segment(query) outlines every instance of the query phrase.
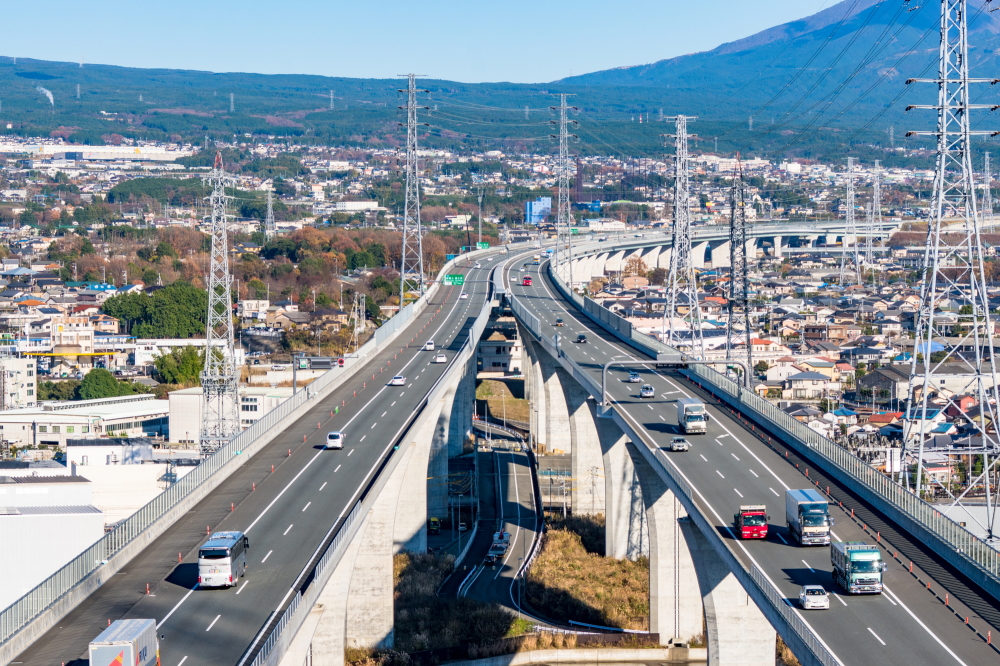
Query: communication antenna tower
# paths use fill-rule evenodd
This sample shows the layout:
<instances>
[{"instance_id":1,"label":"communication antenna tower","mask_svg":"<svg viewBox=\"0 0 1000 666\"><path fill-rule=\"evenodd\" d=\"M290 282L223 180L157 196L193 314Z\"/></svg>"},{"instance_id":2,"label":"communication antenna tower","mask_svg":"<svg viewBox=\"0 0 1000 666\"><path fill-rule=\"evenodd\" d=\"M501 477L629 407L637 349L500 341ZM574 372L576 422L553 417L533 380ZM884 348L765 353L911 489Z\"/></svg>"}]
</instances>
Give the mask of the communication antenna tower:
<instances>
[{"instance_id":1,"label":"communication antenna tower","mask_svg":"<svg viewBox=\"0 0 1000 666\"><path fill-rule=\"evenodd\" d=\"M578 125L577 121L568 120L568 110L578 111L577 107L567 107L567 100L568 94L562 93L560 97L560 105L549 109L559 112L559 121L549 121L559 126L558 198L557 219L556 223L557 239L555 250L555 263L557 268L562 262L566 262L568 270L568 282L572 290L574 285L572 261L572 250L571 227L572 220L569 200L570 188L569 184L571 164L569 157L568 144L570 136L578 140L578 135L569 135L569 124ZM557 135L550 135L552 139Z\"/></svg>"},{"instance_id":2,"label":"communication antenna tower","mask_svg":"<svg viewBox=\"0 0 1000 666\"><path fill-rule=\"evenodd\" d=\"M234 93L230 93L229 97L230 99L230 105L229 112L232 113L235 111L234 98Z\"/></svg>"},{"instance_id":3,"label":"communication antenna tower","mask_svg":"<svg viewBox=\"0 0 1000 666\"><path fill-rule=\"evenodd\" d=\"M417 108L428 109L417 105L417 92L429 93L429 90L417 90L415 82L417 74L407 74L408 88L397 91L408 95L406 107L398 107L407 111L406 183L400 271L400 308L404 305L408 282L415 283L415 290L422 295L424 286L424 274L422 244L422 229L420 215L419 173L417 146Z\"/></svg>"},{"instance_id":4,"label":"communication antenna tower","mask_svg":"<svg viewBox=\"0 0 1000 666\"><path fill-rule=\"evenodd\" d=\"M225 193L226 186L232 182L230 176L224 171L221 153L217 153L213 170L206 180L214 185L210 199L212 209L210 270L207 280L208 299L205 362L201 377L203 400L200 440L201 455L207 457L227 443L239 430L238 393L238 376L234 351L234 331L231 304L231 277L229 269L227 221L226 216L228 198Z\"/></svg>"},{"instance_id":5,"label":"communication antenna tower","mask_svg":"<svg viewBox=\"0 0 1000 666\"><path fill-rule=\"evenodd\" d=\"M668 332L668 343L674 345L683 344L688 345L694 355L700 358L704 355L704 345L696 276L692 259L691 226L688 162L688 140L687 123L697 118L679 115L665 120L675 122L676 134L666 136L674 138L675 150L675 169L672 239L672 254L667 283L667 300L664 312L664 327ZM689 340L683 340L677 321L685 322L690 335Z\"/></svg>"},{"instance_id":6,"label":"communication antenna tower","mask_svg":"<svg viewBox=\"0 0 1000 666\"><path fill-rule=\"evenodd\" d=\"M935 481L924 479L924 446L934 424L922 417L930 409L951 409L956 396L971 395L978 405L979 419L967 419L971 446L962 452L981 455L982 471L973 479L971 470L966 488L957 494L950 488L937 483L959 505L973 486L985 490L985 524L973 531L985 531L990 542L996 538L991 479L1000 451L1000 433L986 424L996 424L1000 395L996 386L997 364L993 351L995 343L984 268L984 255L971 154L971 136L995 135L995 132L970 130L970 111L991 108L991 104L970 104L970 84L1000 84L1000 80L968 77L967 0L942 0L939 71L933 79L909 79L907 83L932 83L938 85L938 100L936 105L913 105L906 108L936 110L938 122L935 131L910 131L907 136L934 136L938 142L933 206L923 261L920 308L917 314L915 337L910 374L910 392L904 424L904 451L917 466L916 478L905 474L905 484L919 494ZM943 363L964 363L968 384L950 393L941 393L935 385L933 371ZM958 314L942 317L941 309L957 292L965 302ZM963 226L947 226L955 216L965 219Z\"/></svg>"},{"instance_id":7,"label":"communication antenna tower","mask_svg":"<svg viewBox=\"0 0 1000 666\"><path fill-rule=\"evenodd\" d=\"M984 190L982 208L982 215L984 223L984 227L992 227L993 213L992 186L991 157L991 153L986 151L984 159Z\"/></svg>"},{"instance_id":8,"label":"communication antenna tower","mask_svg":"<svg viewBox=\"0 0 1000 666\"><path fill-rule=\"evenodd\" d=\"M855 164L854 158L848 157L847 162L847 181L845 227L845 234L843 238L840 268L840 286L846 286L848 279L848 253L850 244L851 259L857 279L857 284L861 283L862 270L860 264L860 256L857 238L858 233L855 215L855 208L856 202L854 177L855 173L854 168Z\"/></svg>"},{"instance_id":9,"label":"communication antenna tower","mask_svg":"<svg viewBox=\"0 0 1000 666\"><path fill-rule=\"evenodd\" d=\"M272 239L276 234L276 226L273 211L273 193L269 190L267 193L267 204L266 215L264 223L264 230L265 238Z\"/></svg>"},{"instance_id":10,"label":"communication antenna tower","mask_svg":"<svg viewBox=\"0 0 1000 666\"><path fill-rule=\"evenodd\" d=\"M747 195L738 154L735 168L731 198L730 237L730 289L728 303L727 344L727 360L736 360L736 353L734 349L736 335L742 330L746 348L746 360L749 369L753 367L752 356L749 270L748 251L748 239L751 224L746 216Z\"/></svg>"}]
</instances>

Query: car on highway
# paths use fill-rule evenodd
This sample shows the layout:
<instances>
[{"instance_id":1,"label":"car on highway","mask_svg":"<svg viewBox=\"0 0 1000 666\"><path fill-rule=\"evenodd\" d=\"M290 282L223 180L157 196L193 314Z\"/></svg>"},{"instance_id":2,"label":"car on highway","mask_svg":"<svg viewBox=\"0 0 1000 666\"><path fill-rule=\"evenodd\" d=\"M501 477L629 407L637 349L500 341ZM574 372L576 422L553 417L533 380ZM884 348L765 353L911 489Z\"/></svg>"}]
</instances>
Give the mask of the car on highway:
<instances>
[{"instance_id":1,"label":"car on highway","mask_svg":"<svg viewBox=\"0 0 1000 666\"><path fill-rule=\"evenodd\" d=\"M522 282L522 286L532 286L532 278L527 276L523 278Z\"/></svg>"},{"instance_id":2,"label":"car on highway","mask_svg":"<svg viewBox=\"0 0 1000 666\"><path fill-rule=\"evenodd\" d=\"M439 353L435 355L432 362L435 363L447 363L447 356L443 353Z\"/></svg>"},{"instance_id":3,"label":"car on highway","mask_svg":"<svg viewBox=\"0 0 1000 666\"><path fill-rule=\"evenodd\" d=\"M406 378L400 375L396 375L391 378L387 385L390 386L406 386Z\"/></svg>"},{"instance_id":4,"label":"car on highway","mask_svg":"<svg viewBox=\"0 0 1000 666\"><path fill-rule=\"evenodd\" d=\"M435 347L435 344L433 340L428 340L424 345L422 349L425 351L434 351Z\"/></svg>"},{"instance_id":5,"label":"car on highway","mask_svg":"<svg viewBox=\"0 0 1000 666\"><path fill-rule=\"evenodd\" d=\"M477 269L481 268L481 264L480 262L476 262L474 266L475 269Z\"/></svg>"},{"instance_id":6,"label":"car on highway","mask_svg":"<svg viewBox=\"0 0 1000 666\"><path fill-rule=\"evenodd\" d=\"M641 383L641 377L639 373L634 371L630 371L628 376L627 383Z\"/></svg>"},{"instance_id":7,"label":"car on highway","mask_svg":"<svg viewBox=\"0 0 1000 666\"><path fill-rule=\"evenodd\" d=\"M829 609L829 595L823 586L819 585L805 585L800 588L799 601L802 608L806 610L813 609Z\"/></svg>"},{"instance_id":8,"label":"car on highway","mask_svg":"<svg viewBox=\"0 0 1000 666\"><path fill-rule=\"evenodd\" d=\"M586 335L581 333L582 334L578 334L576 341L578 343L587 343L587 339Z\"/></svg>"},{"instance_id":9,"label":"car on highway","mask_svg":"<svg viewBox=\"0 0 1000 666\"><path fill-rule=\"evenodd\" d=\"M651 385L645 384L640 389L640 398L644 399L647 398L651 398L655 397L655 390Z\"/></svg>"},{"instance_id":10,"label":"car on highway","mask_svg":"<svg viewBox=\"0 0 1000 666\"><path fill-rule=\"evenodd\" d=\"M344 433L337 431L328 432L328 433L325 445L325 449L343 449L344 443Z\"/></svg>"},{"instance_id":11,"label":"car on highway","mask_svg":"<svg viewBox=\"0 0 1000 666\"><path fill-rule=\"evenodd\" d=\"M462 292L459 298L462 299L467 299L468 297L468 293L464 292Z\"/></svg>"},{"instance_id":12,"label":"car on highway","mask_svg":"<svg viewBox=\"0 0 1000 666\"><path fill-rule=\"evenodd\" d=\"M286 369L281 365L276 364L271 366L271 370L274 371L280 371Z\"/></svg>"},{"instance_id":13,"label":"car on highway","mask_svg":"<svg viewBox=\"0 0 1000 666\"><path fill-rule=\"evenodd\" d=\"M564 326L565 325L563 319L559 318L557 318L555 322L555 326L560 327Z\"/></svg>"},{"instance_id":14,"label":"car on highway","mask_svg":"<svg viewBox=\"0 0 1000 666\"><path fill-rule=\"evenodd\" d=\"M671 439L668 449L672 452L679 452L688 451L690 448L690 443L683 437L676 436Z\"/></svg>"}]
</instances>

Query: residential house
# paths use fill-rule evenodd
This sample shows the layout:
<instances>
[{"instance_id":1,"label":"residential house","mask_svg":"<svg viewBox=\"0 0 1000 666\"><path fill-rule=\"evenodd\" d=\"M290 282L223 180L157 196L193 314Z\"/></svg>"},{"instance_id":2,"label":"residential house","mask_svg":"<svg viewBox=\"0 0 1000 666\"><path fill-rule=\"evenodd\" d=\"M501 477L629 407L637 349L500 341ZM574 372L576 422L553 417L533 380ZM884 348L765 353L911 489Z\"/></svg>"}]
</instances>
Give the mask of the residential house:
<instances>
[{"instance_id":1,"label":"residential house","mask_svg":"<svg viewBox=\"0 0 1000 666\"><path fill-rule=\"evenodd\" d=\"M864 395L873 396L876 401L880 403L899 401L903 401L908 398L909 376L909 366L886 365L880 367L857 380L857 389Z\"/></svg>"},{"instance_id":2,"label":"residential house","mask_svg":"<svg viewBox=\"0 0 1000 666\"><path fill-rule=\"evenodd\" d=\"M782 399L809 400L818 400L839 393L841 386L839 382L835 382L825 375L815 372L801 372L785 378L782 394Z\"/></svg>"}]
</instances>

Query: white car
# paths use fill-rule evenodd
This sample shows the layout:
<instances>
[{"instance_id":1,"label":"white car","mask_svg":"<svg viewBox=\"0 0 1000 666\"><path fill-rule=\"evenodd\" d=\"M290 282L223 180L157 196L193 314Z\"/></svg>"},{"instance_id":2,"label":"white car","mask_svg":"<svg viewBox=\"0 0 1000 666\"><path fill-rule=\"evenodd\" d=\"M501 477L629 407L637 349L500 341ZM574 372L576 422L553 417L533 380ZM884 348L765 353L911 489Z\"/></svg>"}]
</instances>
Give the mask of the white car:
<instances>
[{"instance_id":1,"label":"white car","mask_svg":"<svg viewBox=\"0 0 1000 666\"><path fill-rule=\"evenodd\" d=\"M643 385L640 389L640 398L644 399L647 398L655 398L655 391L652 386L647 384L648 385Z\"/></svg>"},{"instance_id":2,"label":"white car","mask_svg":"<svg viewBox=\"0 0 1000 666\"><path fill-rule=\"evenodd\" d=\"M627 382L630 383L642 383L642 378L638 372L630 371Z\"/></svg>"},{"instance_id":3,"label":"white car","mask_svg":"<svg viewBox=\"0 0 1000 666\"><path fill-rule=\"evenodd\" d=\"M800 604L803 609L829 609L830 600L827 592L821 585L805 585L800 588L799 598Z\"/></svg>"},{"instance_id":4,"label":"white car","mask_svg":"<svg viewBox=\"0 0 1000 666\"><path fill-rule=\"evenodd\" d=\"M390 381L388 382L388 386L406 386L406 378L399 375L397 375L392 377Z\"/></svg>"},{"instance_id":5,"label":"white car","mask_svg":"<svg viewBox=\"0 0 1000 666\"><path fill-rule=\"evenodd\" d=\"M344 443L344 434L339 431L328 432L325 447L327 449L343 449Z\"/></svg>"},{"instance_id":6,"label":"white car","mask_svg":"<svg viewBox=\"0 0 1000 666\"><path fill-rule=\"evenodd\" d=\"M284 366L275 364L271 366L271 370L274 371L279 371L284 370Z\"/></svg>"},{"instance_id":7,"label":"white car","mask_svg":"<svg viewBox=\"0 0 1000 666\"><path fill-rule=\"evenodd\" d=\"M691 448L689 442L684 437L676 436L671 439L669 450L672 452L682 452L687 451Z\"/></svg>"},{"instance_id":8,"label":"white car","mask_svg":"<svg viewBox=\"0 0 1000 666\"><path fill-rule=\"evenodd\" d=\"M464 292L463 291L460 295L459 299L466 299L468 298L468 294Z\"/></svg>"},{"instance_id":9,"label":"white car","mask_svg":"<svg viewBox=\"0 0 1000 666\"><path fill-rule=\"evenodd\" d=\"M429 340L423 345L423 350L428 351L433 351L435 348L435 344L433 340Z\"/></svg>"},{"instance_id":10,"label":"white car","mask_svg":"<svg viewBox=\"0 0 1000 666\"><path fill-rule=\"evenodd\" d=\"M482 263L478 262L474 265L474 268L478 269L481 268L481 264Z\"/></svg>"},{"instance_id":11,"label":"white car","mask_svg":"<svg viewBox=\"0 0 1000 666\"><path fill-rule=\"evenodd\" d=\"M438 353L433 359L432 363L445 363L447 362L447 358L445 354L443 353Z\"/></svg>"}]
</instances>

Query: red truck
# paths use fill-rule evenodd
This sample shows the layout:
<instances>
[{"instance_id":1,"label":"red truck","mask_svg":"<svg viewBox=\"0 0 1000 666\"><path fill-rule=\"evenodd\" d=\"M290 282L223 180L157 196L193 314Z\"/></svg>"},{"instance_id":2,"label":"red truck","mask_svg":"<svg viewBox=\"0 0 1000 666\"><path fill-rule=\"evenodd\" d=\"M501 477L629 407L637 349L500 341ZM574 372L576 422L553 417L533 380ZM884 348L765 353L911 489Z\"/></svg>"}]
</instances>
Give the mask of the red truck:
<instances>
[{"instance_id":1,"label":"red truck","mask_svg":"<svg viewBox=\"0 0 1000 666\"><path fill-rule=\"evenodd\" d=\"M741 505L738 512L734 516L734 522L738 531L740 538L745 539L763 539L767 536L769 516L766 514L766 505Z\"/></svg>"}]
</instances>

